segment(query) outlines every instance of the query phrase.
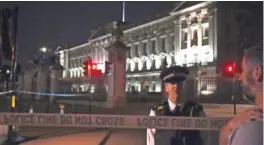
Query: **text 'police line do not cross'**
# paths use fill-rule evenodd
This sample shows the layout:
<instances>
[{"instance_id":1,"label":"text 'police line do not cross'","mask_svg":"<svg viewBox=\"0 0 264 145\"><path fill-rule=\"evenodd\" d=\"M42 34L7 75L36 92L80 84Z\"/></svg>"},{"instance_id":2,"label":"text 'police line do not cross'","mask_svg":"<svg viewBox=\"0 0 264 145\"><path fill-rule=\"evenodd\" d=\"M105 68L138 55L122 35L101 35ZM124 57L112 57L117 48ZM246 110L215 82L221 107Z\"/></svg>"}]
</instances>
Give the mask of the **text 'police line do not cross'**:
<instances>
[{"instance_id":1,"label":"text 'police line do not cross'","mask_svg":"<svg viewBox=\"0 0 264 145\"><path fill-rule=\"evenodd\" d=\"M216 131L220 129L220 127L230 118L224 117L176 117L146 116L124 115L111 115L95 114L91 115L81 114L48 114L36 113L32 114L26 113L0 113L0 124L7 125L7 124L11 125L30 126L41 126L64 127L81 127L104 128L120 128L143 129L149 128L164 129L170 129L174 130L178 129L185 130L207 130Z\"/></svg>"}]
</instances>

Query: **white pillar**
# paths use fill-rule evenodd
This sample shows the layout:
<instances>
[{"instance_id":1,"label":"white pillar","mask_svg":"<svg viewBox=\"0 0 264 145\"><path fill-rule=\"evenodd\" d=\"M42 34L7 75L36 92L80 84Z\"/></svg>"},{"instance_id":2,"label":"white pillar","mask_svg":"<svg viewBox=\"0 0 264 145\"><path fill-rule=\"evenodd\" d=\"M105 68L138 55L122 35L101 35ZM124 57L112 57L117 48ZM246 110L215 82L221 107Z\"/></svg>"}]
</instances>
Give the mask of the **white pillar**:
<instances>
[{"instance_id":1,"label":"white pillar","mask_svg":"<svg viewBox=\"0 0 264 145\"><path fill-rule=\"evenodd\" d=\"M201 29L203 29L202 24L202 16L200 15L199 14L197 18L198 20L198 26L197 30L198 38L198 45L199 47L202 46L203 35L202 37L203 34L202 33L203 30Z\"/></svg>"},{"instance_id":2,"label":"white pillar","mask_svg":"<svg viewBox=\"0 0 264 145\"><path fill-rule=\"evenodd\" d=\"M165 52L168 53L170 52L171 43L170 38L171 40L171 35L170 34L166 34L165 41Z\"/></svg>"},{"instance_id":3,"label":"white pillar","mask_svg":"<svg viewBox=\"0 0 264 145\"><path fill-rule=\"evenodd\" d=\"M191 47L191 43L192 39L191 41L192 35L191 22L190 18L187 18L187 23L188 27L186 28L188 28L187 37L187 48L190 48Z\"/></svg>"},{"instance_id":4,"label":"white pillar","mask_svg":"<svg viewBox=\"0 0 264 145\"><path fill-rule=\"evenodd\" d=\"M181 36L182 38L181 33L181 23L180 19L176 20L174 22L174 28L175 26L174 31L174 52L175 50L174 58L172 58L176 61L174 62L177 62L176 57L179 52L180 52L181 48L181 38L182 40Z\"/></svg>"},{"instance_id":5,"label":"white pillar","mask_svg":"<svg viewBox=\"0 0 264 145\"><path fill-rule=\"evenodd\" d=\"M209 44L210 48L214 49L213 50L213 53L214 59L217 59L217 13L216 15L217 11L215 8L211 8L213 9L210 9L209 14Z\"/></svg>"}]
</instances>

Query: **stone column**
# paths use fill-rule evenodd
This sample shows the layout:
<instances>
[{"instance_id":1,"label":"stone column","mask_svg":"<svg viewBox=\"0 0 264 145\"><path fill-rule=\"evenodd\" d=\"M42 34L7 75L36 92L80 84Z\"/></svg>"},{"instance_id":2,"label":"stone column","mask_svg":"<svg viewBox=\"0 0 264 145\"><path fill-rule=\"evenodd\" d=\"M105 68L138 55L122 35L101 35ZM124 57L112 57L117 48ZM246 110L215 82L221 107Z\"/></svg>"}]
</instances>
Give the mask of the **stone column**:
<instances>
[{"instance_id":1,"label":"stone column","mask_svg":"<svg viewBox=\"0 0 264 145\"><path fill-rule=\"evenodd\" d=\"M138 47L138 54L137 54L139 59L137 64L138 66L138 70L140 70L140 71L144 68L142 63L144 63L144 62L141 58L142 55L143 57L143 45L142 40L139 40Z\"/></svg>"},{"instance_id":2,"label":"stone column","mask_svg":"<svg viewBox=\"0 0 264 145\"><path fill-rule=\"evenodd\" d=\"M174 46L175 56L178 56L176 55L180 52L181 48L181 30L180 19L178 19L174 21ZM176 57L175 58L174 56L175 62L177 62Z\"/></svg>"},{"instance_id":3,"label":"stone column","mask_svg":"<svg viewBox=\"0 0 264 145\"><path fill-rule=\"evenodd\" d=\"M217 20L216 9L212 8L213 9L209 9L209 44L210 48L214 49L213 50L214 61L217 57Z\"/></svg>"},{"instance_id":4,"label":"stone column","mask_svg":"<svg viewBox=\"0 0 264 145\"><path fill-rule=\"evenodd\" d=\"M160 37L158 36L156 36L155 45L155 53L158 54L160 53L160 43L159 40L160 42Z\"/></svg>"},{"instance_id":5,"label":"stone column","mask_svg":"<svg viewBox=\"0 0 264 145\"><path fill-rule=\"evenodd\" d=\"M187 26L188 30L187 34L188 32L187 37L187 49L190 48L191 48L191 43L192 39L190 38L192 38L192 34L191 23L191 18L189 17L186 19L188 27Z\"/></svg>"},{"instance_id":6,"label":"stone column","mask_svg":"<svg viewBox=\"0 0 264 145\"><path fill-rule=\"evenodd\" d=\"M60 92L58 91L59 87L58 89L59 83L59 78L63 77L62 76L63 67L62 66L58 64L56 64L52 65L49 69L50 69L50 93L53 94ZM50 96L50 99L48 100L52 101L54 100L54 96Z\"/></svg>"},{"instance_id":7,"label":"stone column","mask_svg":"<svg viewBox=\"0 0 264 145\"><path fill-rule=\"evenodd\" d=\"M198 27L197 31L198 37L198 45L199 47L202 46L203 37L203 33L201 32L203 32L202 21L202 15L200 14L199 13L197 17L198 23Z\"/></svg>"},{"instance_id":8,"label":"stone column","mask_svg":"<svg viewBox=\"0 0 264 145\"><path fill-rule=\"evenodd\" d=\"M122 106L126 104L125 90L126 84L126 73L125 69L126 61L126 52L128 49L129 48L120 41L118 40L112 44L106 48L105 48L109 53L109 60L112 64L111 67L112 75L108 76L107 80L108 86L108 90L107 107L111 107Z\"/></svg>"},{"instance_id":9,"label":"stone column","mask_svg":"<svg viewBox=\"0 0 264 145\"><path fill-rule=\"evenodd\" d=\"M65 66L64 64L65 70L64 69L65 74L65 77L69 77L70 76L69 65L70 61L69 60L69 51L67 50L65 50L65 55L64 53L65 57L65 61L64 59L65 63Z\"/></svg>"},{"instance_id":10,"label":"stone column","mask_svg":"<svg viewBox=\"0 0 264 145\"><path fill-rule=\"evenodd\" d=\"M46 69L48 68L44 66L41 66L38 70L38 76L37 80L38 78L37 85L37 92L40 93L48 93L46 92L47 90L47 81L48 77L47 75L48 73ZM41 99L41 95L37 95L36 98L36 100L40 100Z\"/></svg>"},{"instance_id":11,"label":"stone column","mask_svg":"<svg viewBox=\"0 0 264 145\"><path fill-rule=\"evenodd\" d=\"M147 56L150 56L152 53L152 46L150 37L148 37L147 40L147 49L146 47L147 51Z\"/></svg>"}]
</instances>

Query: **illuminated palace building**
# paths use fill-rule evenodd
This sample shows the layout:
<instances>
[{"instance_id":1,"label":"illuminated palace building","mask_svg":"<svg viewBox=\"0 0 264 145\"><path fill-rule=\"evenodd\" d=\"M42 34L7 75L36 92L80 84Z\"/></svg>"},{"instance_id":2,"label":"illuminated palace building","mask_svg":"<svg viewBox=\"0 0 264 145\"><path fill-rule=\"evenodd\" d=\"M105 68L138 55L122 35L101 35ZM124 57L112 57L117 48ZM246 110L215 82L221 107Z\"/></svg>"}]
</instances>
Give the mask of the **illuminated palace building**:
<instances>
[{"instance_id":1,"label":"illuminated palace building","mask_svg":"<svg viewBox=\"0 0 264 145\"><path fill-rule=\"evenodd\" d=\"M188 2L182 3L170 13L167 16L130 28L124 30L124 42L131 50L127 52L126 67L126 92L161 92L162 88L159 77L159 73L164 67L168 67L176 65L180 65L189 67L191 71L188 82L193 82L188 87L195 90L193 95L208 94L214 93L217 89L217 80L219 69L225 61L231 59L236 62L239 62L239 54L243 51L240 51L239 46L240 37L242 37L240 33L240 24L236 20L236 10L239 8L236 3L216 2L211 1L209 2ZM83 72L82 68L83 62L89 55L96 63L102 63L101 67L104 72L104 62L108 60L108 53L103 49L111 43L113 39L110 32L91 39L86 43L75 47L60 50L60 60L61 64L65 69L63 75L63 79L72 81L72 90L79 92L94 91L94 85L83 79Z\"/></svg>"}]
</instances>

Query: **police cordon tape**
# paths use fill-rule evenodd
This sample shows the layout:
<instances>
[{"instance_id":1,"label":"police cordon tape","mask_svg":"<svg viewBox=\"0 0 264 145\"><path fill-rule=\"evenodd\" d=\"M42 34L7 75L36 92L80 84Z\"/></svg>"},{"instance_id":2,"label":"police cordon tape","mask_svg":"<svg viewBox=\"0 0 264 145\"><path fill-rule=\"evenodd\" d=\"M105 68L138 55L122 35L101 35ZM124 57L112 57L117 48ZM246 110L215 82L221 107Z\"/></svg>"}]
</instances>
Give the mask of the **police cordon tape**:
<instances>
[{"instance_id":1,"label":"police cordon tape","mask_svg":"<svg viewBox=\"0 0 264 145\"><path fill-rule=\"evenodd\" d=\"M5 125L35 126L65 127L81 127L104 128L119 128L142 129L151 128L177 130L177 129L186 130L205 130L216 131L220 129L220 127L230 118L224 117L182 117L148 116L124 115L115 115L93 114L68 114L36 113L32 114L26 113L16 113L2 112L0 115L0 124Z\"/></svg>"},{"instance_id":2,"label":"police cordon tape","mask_svg":"<svg viewBox=\"0 0 264 145\"><path fill-rule=\"evenodd\" d=\"M4 95L9 94L15 92L11 90L10 91L2 92L0 92L0 95Z\"/></svg>"},{"instance_id":3,"label":"police cordon tape","mask_svg":"<svg viewBox=\"0 0 264 145\"><path fill-rule=\"evenodd\" d=\"M42 93L37 92L21 91L17 91L9 90L11 91L1 92L0 91L0 95L6 95L14 92L22 94L27 94L34 95L45 96L43 97L47 96L51 96L64 97L75 97L82 96L97 95L95 94L68 94L52 93L46 93L40 92Z\"/></svg>"},{"instance_id":4,"label":"police cordon tape","mask_svg":"<svg viewBox=\"0 0 264 145\"><path fill-rule=\"evenodd\" d=\"M22 91L18 91L18 93L24 94L37 95L42 96L46 97L44 96L49 96L64 97L75 97L82 96L97 95L95 94L67 94L53 93L48 93L40 92L42 93L36 92Z\"/></svg>"}]
</instances>

